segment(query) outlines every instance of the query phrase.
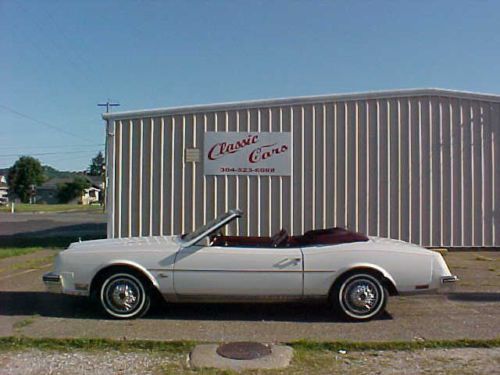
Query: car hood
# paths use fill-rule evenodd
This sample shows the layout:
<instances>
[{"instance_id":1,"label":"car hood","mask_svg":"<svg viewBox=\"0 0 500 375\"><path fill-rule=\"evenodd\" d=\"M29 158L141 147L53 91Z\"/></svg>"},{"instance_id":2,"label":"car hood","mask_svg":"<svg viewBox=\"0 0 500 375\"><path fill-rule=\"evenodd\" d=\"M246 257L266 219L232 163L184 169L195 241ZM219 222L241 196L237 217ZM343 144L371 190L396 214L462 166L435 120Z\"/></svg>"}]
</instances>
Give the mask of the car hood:
<instances>
[{"instance_id":1,"label":"car hood","mask_svg":"<svg viewBox=\"0 0 500 375\"><path fill-rule=\"evenodd\" d=\"M178 249L179 245L177 241L177 236L152 236L150 237L133 237L110 239L105 239L85 241L72 243L67 249L71 251L91 251L96 250L101 252L103 251L119 249L121 251L148 251L161 250L163 251L167 248L173 248Z\"/></svg>"}]
</instances>

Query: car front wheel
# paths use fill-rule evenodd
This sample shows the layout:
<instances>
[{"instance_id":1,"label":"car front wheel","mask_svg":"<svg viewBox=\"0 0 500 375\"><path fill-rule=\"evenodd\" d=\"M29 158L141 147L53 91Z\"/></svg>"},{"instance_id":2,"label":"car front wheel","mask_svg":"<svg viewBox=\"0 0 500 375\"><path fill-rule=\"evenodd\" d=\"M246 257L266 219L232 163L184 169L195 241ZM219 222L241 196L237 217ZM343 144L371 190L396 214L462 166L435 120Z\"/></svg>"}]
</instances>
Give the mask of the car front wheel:
<instances>
[{"instance_id":1,"label":"car front wheel","mask_svg":"<svg viewBox=\"0 0 500 375\"><path fill-rule=\"evenodd\" d=\"M99 293L101 306L106 314L114 318L123 319L127 319L138 318L144 315L149 309L151 301L149 293L149 284L143 280L143 278L130 272L119 272L107 275L102 282Z\"/></svg>"},{"instance_id":2,"label":"car front wheel","mask_svg":"<svg viewBox=\"0 0 500 375\"><path fill-rule=\"evenodd\" d=\"M388 298L388 294L387 290L378 278L368 273L355 273L345 278L335 286L333 296L333 302L336 309L343 317L350 320L363 321L369 320L378 316L384 311Z\"/></svg>"}]
</instances>

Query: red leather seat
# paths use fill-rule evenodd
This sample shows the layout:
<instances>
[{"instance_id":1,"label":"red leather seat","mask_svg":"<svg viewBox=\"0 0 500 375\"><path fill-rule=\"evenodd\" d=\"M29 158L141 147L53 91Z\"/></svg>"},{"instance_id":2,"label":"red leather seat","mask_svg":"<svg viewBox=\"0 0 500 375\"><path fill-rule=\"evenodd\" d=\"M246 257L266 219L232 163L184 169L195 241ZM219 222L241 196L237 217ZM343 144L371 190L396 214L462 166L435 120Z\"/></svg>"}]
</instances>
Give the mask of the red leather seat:
<instances>
[{"instance_id":1,"label":"red leather seat","mask_svg":"<svg viewBox=\"0 0 500 375\"><path fill-rule=\"evenodd\" d=\"M350 231L346 229L338 227L324 229L312 230L298 236L291 236L289 239L289 244L291 247L296 246L300 247L318 245L326 245L367 241L370 239L363 234Z\"/></svg>"},{"instance_id":2,"label":"red leather seat","mask_svg":"<svg viewBox=\"0 0 500 375\"><path fill-rule=\"evenodd\" d=\"M286 230L282 229L272 237L246 236L218 236L215 240L212 246L233 247L260 247L269 248L273 247L277 248L282 247L301 247L319 245L328 245L355 242L368 241L368 237L362 234L350 231L343 228L336 227L327 229L311 230L302 235L294 236L289 236Z\"/></svg>"}]
</instances>

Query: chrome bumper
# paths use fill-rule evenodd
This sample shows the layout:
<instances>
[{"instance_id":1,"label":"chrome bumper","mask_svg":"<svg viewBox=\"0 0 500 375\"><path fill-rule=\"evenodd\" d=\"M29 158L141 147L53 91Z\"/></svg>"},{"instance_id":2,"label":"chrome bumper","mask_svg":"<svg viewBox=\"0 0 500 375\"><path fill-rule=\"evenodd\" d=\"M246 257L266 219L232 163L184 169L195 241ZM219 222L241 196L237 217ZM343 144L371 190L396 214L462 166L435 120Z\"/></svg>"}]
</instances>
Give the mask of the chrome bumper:
<instances>
[{"instance_id":1,"label":"chrome bumper","mask_svg":"<svg viewBox=\"0 0 500 375\"><path fill-rule=\"evenodd\" d=\"M459 281L459 279L456 275L453 275L449 276L441 277L441 284L445 284L452 283Z\"/></svg>"},{"instance_id":2,"label":"chrome bumper","mask_svg":"<svg viewBox=\"0 0 500 375\"><path fill-rule=\"evenodd\" d=\"M61 276L52 272L50 272L43 275L42 279L48 291L52 293L62 293L62 280Z\"/></svg>"}]
</instances>

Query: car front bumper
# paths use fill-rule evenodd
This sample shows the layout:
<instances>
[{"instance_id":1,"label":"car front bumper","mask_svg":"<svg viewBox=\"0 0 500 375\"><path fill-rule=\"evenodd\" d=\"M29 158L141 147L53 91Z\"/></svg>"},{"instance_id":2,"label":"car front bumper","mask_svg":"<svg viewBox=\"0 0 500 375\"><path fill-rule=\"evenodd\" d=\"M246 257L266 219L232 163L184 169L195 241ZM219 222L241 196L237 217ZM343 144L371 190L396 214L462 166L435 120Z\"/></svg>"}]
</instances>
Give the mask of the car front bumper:
<instances>
[{"instance_id":1,"label":"car front bumper","mask_svg":"<svg viewBox=\"0 0 500 375\"><path fill-rule=\"evenodd\" d=\"M62 293L62 276L53 272L50 272L43 275L42 279L48 291L52 293Z\"/></svg>"},{"instance_id":2,"label":"car front bumper","mask_svg":"<svg viewBox=\"0 0 500 375\"><path fill-rule=\"evenodd\" d=\"M74 278L74 274L71 272L63 272L59 274L55 272L50 272L43 275L42 278L48 292L55 293L61 293L70 295L89 296L88 284L76 284Z\"/></svg>"}]
</instances>

